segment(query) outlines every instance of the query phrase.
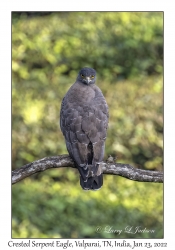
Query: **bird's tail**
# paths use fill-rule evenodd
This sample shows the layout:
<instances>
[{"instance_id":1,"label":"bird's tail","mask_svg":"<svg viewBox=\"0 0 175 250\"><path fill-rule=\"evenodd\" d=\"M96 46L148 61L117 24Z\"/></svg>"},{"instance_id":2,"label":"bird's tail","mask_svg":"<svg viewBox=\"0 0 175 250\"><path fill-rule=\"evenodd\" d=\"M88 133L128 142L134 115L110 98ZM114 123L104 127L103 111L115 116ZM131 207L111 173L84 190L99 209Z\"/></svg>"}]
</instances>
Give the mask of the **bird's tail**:
<instances>
[{"instance_id":1,"label":"bird's tail","mask_svg":"<svg viewBox=\"0 0 175 250\"><path fill-rule=\"evenodd\" d=\"M100 175L87 178L88 179L83 179L81 175L80 178L80 183L81 187L85 190L95 190L93 191L100 189L102 187L103 183L103 176L101 173Z\"/></svg>"},{"instance_id":2,"label":"bird's tail","mask_svg":"<svg viewBox=\"0 0 175 250\"><path fill-rule=\"evenodd\" d=\"M103 179L102 170L100 164L90 165L85 165L85 164L81 166L78 166L78 169L80 173L80 183L81 187L85 190L96 190L100 189L103 184Z\"/></svg>"}]
</instances>

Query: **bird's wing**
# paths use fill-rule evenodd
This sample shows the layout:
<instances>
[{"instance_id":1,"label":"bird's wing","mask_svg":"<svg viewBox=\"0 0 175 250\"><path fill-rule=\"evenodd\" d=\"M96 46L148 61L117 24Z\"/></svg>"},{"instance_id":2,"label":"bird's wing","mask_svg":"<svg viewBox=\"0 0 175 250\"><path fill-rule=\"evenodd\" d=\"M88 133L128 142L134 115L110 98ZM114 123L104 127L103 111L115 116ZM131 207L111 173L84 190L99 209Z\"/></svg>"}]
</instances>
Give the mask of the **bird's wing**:
<instances>
[{"instance_id":1,"label":"bird's wing","mask_svg":"<svg viewBox=\"0 0 175 250\"><path fill-rule=\"evenodd\" d=\"M93 164L97 163L95 162L100 162L102 161L104 156L105 142L107 134L108 120L109 117L108 106L104 97L100 89L95 85L95 93L96 91L95 97L93 101L92 106L94 107L93 118L94 120L93 124L93 128L95 129L91 130L89 137L93 144ZM93 133L94 131L94 135Z\"/></svg>"},{"instance_id":2,"label":"bird's wing","mask_svg":"<svg viewBox=\"0 0 175 250\"><path fill-rule=\"evenodd\" d=\"M70 155L74 160L78 166L85 165L89 162L87 162L87 157L88 151L87 147L90 141L88 137L82 130L82 123L83 119L82 114L82 108L73 104L69 102L68 98L65 97L62 102L61 108L60 119L60 126L63 134L65 138L66 142L67 149Z\"/></svg>"}]
</instances>

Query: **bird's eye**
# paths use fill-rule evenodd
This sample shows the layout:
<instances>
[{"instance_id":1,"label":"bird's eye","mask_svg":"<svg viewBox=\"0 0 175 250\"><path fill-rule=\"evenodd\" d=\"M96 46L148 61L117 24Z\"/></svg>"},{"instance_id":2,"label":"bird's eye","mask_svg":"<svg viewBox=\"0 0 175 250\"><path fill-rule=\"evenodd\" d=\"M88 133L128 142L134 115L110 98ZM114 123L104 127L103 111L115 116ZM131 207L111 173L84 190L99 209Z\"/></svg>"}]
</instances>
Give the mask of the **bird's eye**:
<instances>
[{"instance_id":1,"label":"bird's eye","mask_svg":"<svg viewBox=\"0 0 175 250\"><path fill-rule=\"evenodd\" d=\"M82 73L81 76L83 79L85 77Z\"/></svg>"},{"instance_id":2,"label":"bird's eye","mask_svg":"<svg viewBox=\"0 0 175 250\"><path fill-rule=\"evenodd\" d=\"M94 75L92 75L91 77L93 80L94 76Z\"/></svg>"}]
</instances>

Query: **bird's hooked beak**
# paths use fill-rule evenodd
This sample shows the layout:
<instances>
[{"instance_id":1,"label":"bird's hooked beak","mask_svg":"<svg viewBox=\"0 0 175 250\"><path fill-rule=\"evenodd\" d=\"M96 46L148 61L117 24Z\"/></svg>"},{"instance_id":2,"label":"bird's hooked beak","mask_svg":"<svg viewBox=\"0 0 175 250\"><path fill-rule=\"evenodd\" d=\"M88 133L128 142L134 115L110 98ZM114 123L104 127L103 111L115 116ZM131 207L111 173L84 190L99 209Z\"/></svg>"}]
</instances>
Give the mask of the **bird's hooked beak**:
<instances>
[{"instance_id":1,"label":"bird's hooked beak","mask_svg":"<svg viewBox=\"0 0 175 250\"><path fill-rule=\"evenodd\" d=\"M86 77L86 82L89 84L91 82L91 78L90 77Z\"/></svg>"}]
</instances>

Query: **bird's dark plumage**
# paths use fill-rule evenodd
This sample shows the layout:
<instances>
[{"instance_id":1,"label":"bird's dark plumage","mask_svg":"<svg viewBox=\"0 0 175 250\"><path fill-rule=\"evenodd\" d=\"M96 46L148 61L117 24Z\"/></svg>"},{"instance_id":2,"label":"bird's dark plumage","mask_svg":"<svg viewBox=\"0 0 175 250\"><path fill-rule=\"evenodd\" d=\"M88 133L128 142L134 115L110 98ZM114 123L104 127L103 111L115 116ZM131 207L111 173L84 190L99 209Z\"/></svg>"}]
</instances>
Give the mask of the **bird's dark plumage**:
<instances>
[{"instance_id":1,"label":"bird's dark plumage","mask_svg":"<svg viewBox=\"0 0 175 250\"><path fill-rule=\"evenodd\" d=\"M90 190L96 190L100 188L103 184L103 179L101 169L99 163L103 160L105 145L105 141L107 132L108 120L108 107L104 97L101 91L95 84L96 76L96 72L94 69L85 67L86 68L81 69L78 75L76 82L72 85L63 99L61 107L60 118L60 126L63 134L65 138L67 149L71 157L75 162L80 174L80 183L83 189Z\"/></svg>"}]
</instances>

